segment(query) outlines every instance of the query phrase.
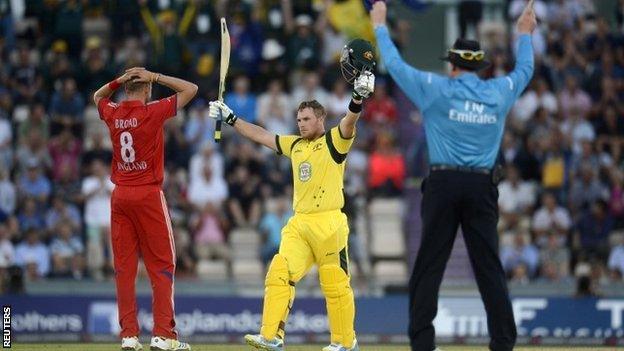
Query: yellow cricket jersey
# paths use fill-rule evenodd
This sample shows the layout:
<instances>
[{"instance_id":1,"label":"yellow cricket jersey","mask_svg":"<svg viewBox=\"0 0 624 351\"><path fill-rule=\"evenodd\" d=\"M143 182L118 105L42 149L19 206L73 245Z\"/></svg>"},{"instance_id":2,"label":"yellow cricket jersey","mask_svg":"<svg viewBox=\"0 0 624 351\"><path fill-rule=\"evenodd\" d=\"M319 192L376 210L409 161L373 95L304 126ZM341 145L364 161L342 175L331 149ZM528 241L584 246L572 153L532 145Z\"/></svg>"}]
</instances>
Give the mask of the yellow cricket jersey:
<instances>
[{"instance_id":1,"label":"yellow cricket jersey","mask_svg":"<svg viewBox=\"0 0 624 351\"><path fill-rule=\"evenodd\" d=\"M338 125L314 141L306 140L296 135L276 136L277 153L285 155L291 159L292 166L294 190L293 195L293 209L295 213L316 213L340 209L344 206L343 183L346 156L352 145L354 137L348 138L343 137Z\"/></svg>"}]
</instances>

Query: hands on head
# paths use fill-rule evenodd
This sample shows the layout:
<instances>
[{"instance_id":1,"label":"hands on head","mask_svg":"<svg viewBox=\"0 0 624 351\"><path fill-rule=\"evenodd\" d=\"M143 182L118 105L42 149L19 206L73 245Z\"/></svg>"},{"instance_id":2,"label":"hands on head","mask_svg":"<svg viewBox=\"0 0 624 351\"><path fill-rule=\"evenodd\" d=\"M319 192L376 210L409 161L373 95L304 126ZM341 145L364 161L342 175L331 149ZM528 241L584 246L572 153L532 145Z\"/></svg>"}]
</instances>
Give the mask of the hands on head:
<instances>
[{"instance_id":1,"label":"hands on head","mask_svg":"<svg viewBox=\"0 0 624 351\"><path fill-rule=\"evenodd\" d=\"M521 34L531 34L536 27L537 23L536 17L534 9L534 0L529 0L525 8L522 13L518 19L517 24L517 31Z\"/></svg>"},{"instance_id":2,"label":"hands on head","mask_svg":"<svg viewBox=\"0 0 624 351\"><path fill-rule=\"evenodd\" d=\"M151 83L155 82L159 74L147 70L143 67L133 67L126 70L124 74L118 78L118 82L122 84L130 80L134 82Z\"/></svg>"}]
</instances>

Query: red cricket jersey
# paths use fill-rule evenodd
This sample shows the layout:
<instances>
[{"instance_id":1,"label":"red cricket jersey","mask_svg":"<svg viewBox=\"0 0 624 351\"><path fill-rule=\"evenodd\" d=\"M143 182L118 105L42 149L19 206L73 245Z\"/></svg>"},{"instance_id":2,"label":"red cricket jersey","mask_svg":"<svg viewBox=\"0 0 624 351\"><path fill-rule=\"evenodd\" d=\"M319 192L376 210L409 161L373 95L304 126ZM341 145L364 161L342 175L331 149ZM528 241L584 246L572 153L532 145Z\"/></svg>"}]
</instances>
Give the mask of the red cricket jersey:
<instances>
[{"instance_id":1,"label":"red cricket jersey","mask_svg":"<svg viewBox=\"0 0 624 351\"><path fill-rule=\"evenodd\" d=\"M102 98L98 104L98 110L101 118L108 126L113 147L113 157L111 167L112 174L111 179L114 184L132 186L155 184L161 185L164 177L164 134L163 125L167 119L176 115L177 105L177 95L172 96L145 104L137 100L124 101L118 104L113 102L108 98Z\"/></svg>"}]
</instances>

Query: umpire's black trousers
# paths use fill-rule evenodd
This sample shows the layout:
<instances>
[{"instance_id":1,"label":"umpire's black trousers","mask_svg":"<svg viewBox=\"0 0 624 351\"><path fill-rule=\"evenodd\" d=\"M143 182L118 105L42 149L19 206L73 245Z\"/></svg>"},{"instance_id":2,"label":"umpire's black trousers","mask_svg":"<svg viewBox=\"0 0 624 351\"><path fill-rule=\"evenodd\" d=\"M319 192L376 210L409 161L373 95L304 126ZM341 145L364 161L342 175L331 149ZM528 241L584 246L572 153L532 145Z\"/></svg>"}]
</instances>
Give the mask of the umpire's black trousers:
<instances>
[{"instance_id":1,"label":"umpire's black trousers","mask_svg":"<svg viewBox=\"0 0 624 351\"><path fill-rule=\"evenodd\" d=\"M423 223L422 240L409 284L410 311L409 334L412 351L432 351L435 347L435 333L432 322L437 312L438 294L444 271L451 252L460 223L470 259L487 315L488 328L491 339L490 350L512 350L517 336L512 308L507 289L505 275L498 254L498 238L497 233L498 209L497 205L498 195L497 187L493 183L490 175L476 173L446 170L431 172L423 185L423 197L421 211Z\"/></svg>"}]
</instances>

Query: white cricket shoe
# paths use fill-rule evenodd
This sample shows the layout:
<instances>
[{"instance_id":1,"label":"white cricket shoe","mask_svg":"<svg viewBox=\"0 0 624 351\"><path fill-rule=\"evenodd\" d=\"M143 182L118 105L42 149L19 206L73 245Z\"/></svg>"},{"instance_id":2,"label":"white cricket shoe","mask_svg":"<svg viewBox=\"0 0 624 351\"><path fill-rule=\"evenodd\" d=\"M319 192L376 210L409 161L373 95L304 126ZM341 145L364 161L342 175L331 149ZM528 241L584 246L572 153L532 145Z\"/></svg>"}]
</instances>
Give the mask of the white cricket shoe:
<instances>
[{"instance_id":1,"label":"white cricket shoe","mask_svg":"<svg viewBox=\"0 0 624 351\"><path fill-rule=\"evenodd\" d=\"M254 334L256 335L247 334L244 338L246 343L259 350L272 351L284 351L284 341L276 337L270 340L265 339L261 334Z\"/></svg>"},{"instance_id":2,"label":"white cricket shoe","mask_svg":"<svg viewBox=\"0 0 624 351\"><path fill-rule=\"evenodd\" d=\"M140 344L137 336L133 336L135 337L126 337L122 338L121 349L121 350L126 351L138 351L143 349L142 345Z\"/></svg>"},{"instance_id":3,"label":"white cricket shoe","mask_svg":"<svg viewBox=\"0 0 624 351\"><path fill-rule=\"evenodd\" d=\"M359 347L357 342L358 341L354 339L352 348L347 348L343 346L340 344L335 344L333 343L323 348L322 351L359 351Z\"/></svg>"},{"instance_id":4,"label":"white cricket shoe","mask_svg":"<svg viewBox=\"0 0 624 351\"><path fill-rule=\"evenodd\" d=\"M152 351L182 351L191 350L191 346L187 343L179 341L175 339L169 339L162 337L155 336L151 338L150 349Z\"/></svg>"}]
</instances>

